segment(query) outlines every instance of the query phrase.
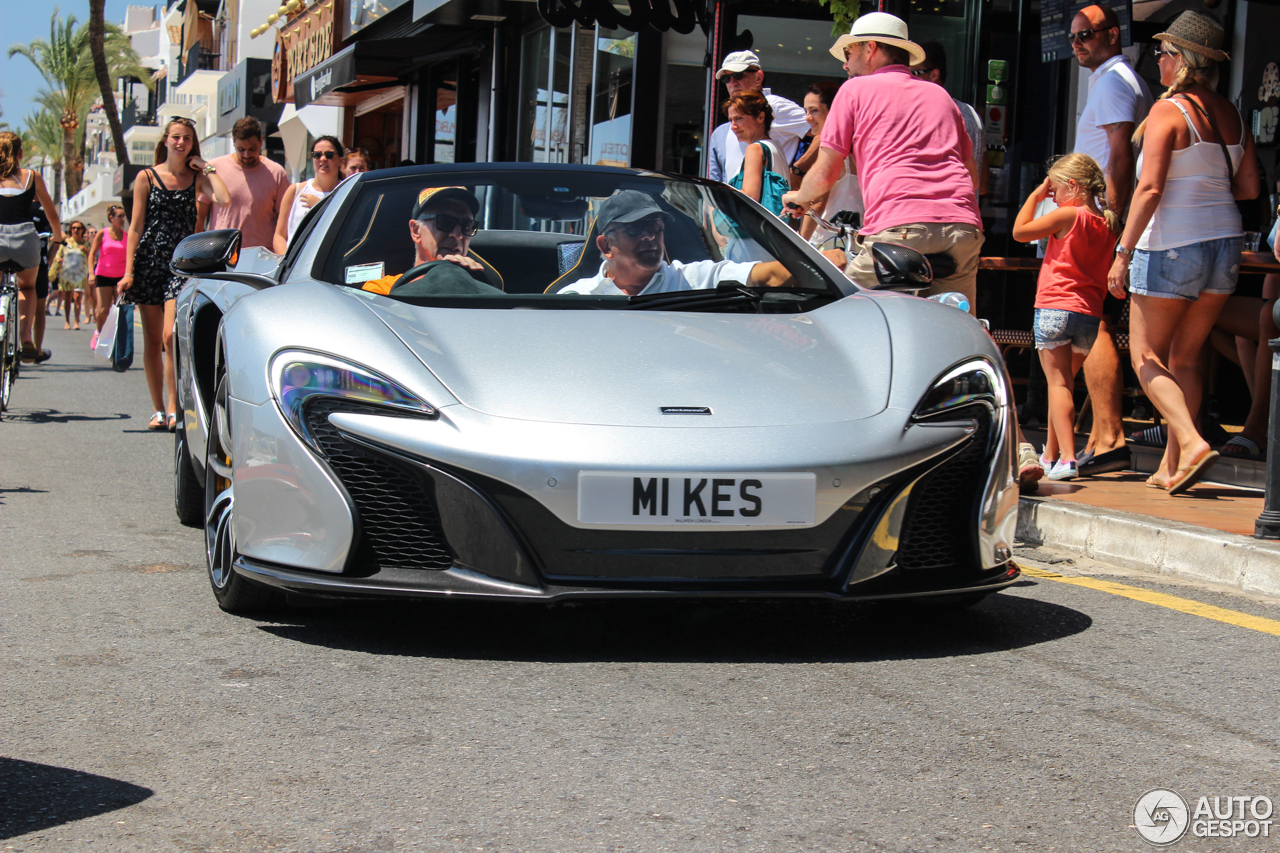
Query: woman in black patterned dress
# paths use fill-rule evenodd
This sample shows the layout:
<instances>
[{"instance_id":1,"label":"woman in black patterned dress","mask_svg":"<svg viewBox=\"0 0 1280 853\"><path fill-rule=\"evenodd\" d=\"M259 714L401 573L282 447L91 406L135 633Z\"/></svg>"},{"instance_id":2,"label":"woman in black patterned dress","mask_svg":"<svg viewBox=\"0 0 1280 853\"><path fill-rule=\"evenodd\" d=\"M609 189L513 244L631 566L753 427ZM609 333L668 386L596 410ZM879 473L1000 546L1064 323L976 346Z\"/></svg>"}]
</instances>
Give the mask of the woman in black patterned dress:
<instances>
[{"instance_id":1,"label":"woman in black patterned dress","mask_svg":"<svg viewBox=\"0 0 1280 853\"><path fill-rule=\"evenodd\" d=\"M143 365L155 413L148 424L148 430L175 430L177 422L177 404L172 339L177 295L184 280L173 276L168 267L175 247L195 230L197 193L203 193L221 207L229 203L229 192L213 166L202 159L192 123L186 119L173 119L167 125L155 153L155 166L140 173L134 184L133 216L128 235L125 272L117 286L122 302L139 305L144 339ZM166 376L168 380L167 409L165 405Z\"/></svg>"}]
</instances>

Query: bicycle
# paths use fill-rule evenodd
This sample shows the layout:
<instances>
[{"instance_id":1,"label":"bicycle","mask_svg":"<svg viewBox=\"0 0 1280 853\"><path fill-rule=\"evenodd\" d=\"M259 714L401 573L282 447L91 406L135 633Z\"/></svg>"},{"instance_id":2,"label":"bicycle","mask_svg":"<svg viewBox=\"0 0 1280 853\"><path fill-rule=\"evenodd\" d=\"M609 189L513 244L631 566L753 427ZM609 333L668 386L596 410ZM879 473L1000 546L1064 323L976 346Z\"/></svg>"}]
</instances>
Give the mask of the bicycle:
<instances>
[{"instance_id":1,"label":"bicycle","mask_svg":"<svg viewBox=\"0 0 1280 853\"><path fill-rule=\"evenodd\" d=\"M17 274L22 271L17 263L11 260L0 262L0 413L8 409L12 386L18 375L21 362L20 353Z\"/></svg>"}]
</instances>

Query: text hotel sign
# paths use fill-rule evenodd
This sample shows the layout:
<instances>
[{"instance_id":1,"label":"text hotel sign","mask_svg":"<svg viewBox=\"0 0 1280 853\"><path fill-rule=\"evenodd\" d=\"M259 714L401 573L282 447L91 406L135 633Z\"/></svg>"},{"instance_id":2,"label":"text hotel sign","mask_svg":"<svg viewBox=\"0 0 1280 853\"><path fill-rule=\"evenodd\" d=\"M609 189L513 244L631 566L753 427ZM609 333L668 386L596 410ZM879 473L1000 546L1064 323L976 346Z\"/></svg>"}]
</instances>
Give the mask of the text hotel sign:
<instances>
[{"instance_id":1,"label":"text hotel sign","mask_svg":"<svg viewBox=\"0 0 1280 853\"><path fill-rule=\"evenodd\" d=\"M276 102L294 102L293 81L299 76L330 58L334 52L334 29L333 2L319 4L308 10L278 33L272 68L272 88Z\"/></svg>"}]
</instances>

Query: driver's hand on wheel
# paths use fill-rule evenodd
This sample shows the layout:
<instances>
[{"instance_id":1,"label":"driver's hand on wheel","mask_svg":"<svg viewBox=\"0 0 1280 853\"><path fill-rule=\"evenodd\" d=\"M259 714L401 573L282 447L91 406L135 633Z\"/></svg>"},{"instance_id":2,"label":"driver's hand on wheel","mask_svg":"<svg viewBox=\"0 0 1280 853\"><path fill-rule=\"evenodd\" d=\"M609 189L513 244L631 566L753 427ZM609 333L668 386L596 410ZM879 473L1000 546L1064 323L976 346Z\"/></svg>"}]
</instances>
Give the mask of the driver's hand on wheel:
<instances>
[{"instance_id":1,"label":"driver's hand on wheel","mask_svg":"<svg viewBox=\"0 0 1280 853\"><path fill-rule=\"evenodd\" d=\"M483 265L476 260L470 257L459 255L447 255L440 258L442 260L446 260L472 271L483 271Z\"/></svg>"}]
</instances>

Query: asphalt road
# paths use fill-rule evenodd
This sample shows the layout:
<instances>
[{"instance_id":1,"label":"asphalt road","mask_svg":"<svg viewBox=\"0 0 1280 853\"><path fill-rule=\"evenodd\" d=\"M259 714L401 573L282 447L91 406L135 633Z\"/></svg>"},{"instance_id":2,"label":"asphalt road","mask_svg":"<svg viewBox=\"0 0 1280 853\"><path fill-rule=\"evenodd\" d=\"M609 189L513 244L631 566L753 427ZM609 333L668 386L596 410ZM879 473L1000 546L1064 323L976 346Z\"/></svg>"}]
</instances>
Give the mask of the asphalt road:
<instances>
[{"instance_id":1,"label":"asphalt road","mask_svg":"<svg viewBox=\"0 0 1280 853\"><path fill-rule=\"evenodd\" d=\"M1169 787L1185 797L1280 796L1277 636L1053 580L1031 578L967 611L948 615L912 607L805 603L606 603L556 607L431 603L299 609L256 620L223 614L207 589L200 532L177 525L170 496L171 436L144 431L149 411L141 369L120 376L90 359L86 332L50 332L54 360L20 378L0 438L0 850L45 851L781 851L1149 850L1133 827L1135 801L1151 788ZM1197 586L1162 585L1096 565L1055 563L1052 571L1098 576L1279 620L1277 603ZM1280 849L1278 838L1187 839L1179 849L1248 851ZM1024 551L1028 566L1054 556Z\"/></svg>"}]
</instances>

